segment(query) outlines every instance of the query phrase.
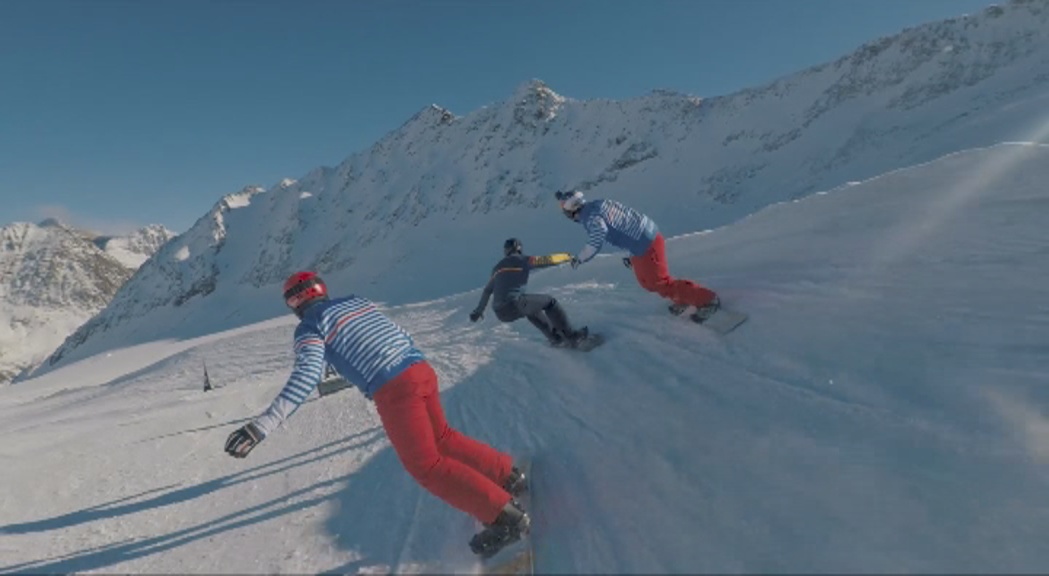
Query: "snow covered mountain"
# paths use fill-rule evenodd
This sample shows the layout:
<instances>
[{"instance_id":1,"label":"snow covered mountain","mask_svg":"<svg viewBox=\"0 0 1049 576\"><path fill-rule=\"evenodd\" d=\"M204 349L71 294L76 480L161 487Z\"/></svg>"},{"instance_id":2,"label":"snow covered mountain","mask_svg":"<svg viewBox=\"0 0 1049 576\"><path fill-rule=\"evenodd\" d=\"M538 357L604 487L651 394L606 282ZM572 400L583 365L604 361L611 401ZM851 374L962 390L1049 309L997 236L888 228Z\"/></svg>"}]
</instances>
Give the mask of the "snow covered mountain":
<instances>
[{"instance_id":1,"label":"snow covered mountain","mask_svg":"<svg viewBox=\"0 0 1049 576\"><path fill-rule=\"evenodd\" d=\"M385 309L412 333L439 373L449 423L504 450L535 454L537 574L1041 574L1048 567L1049 399L1049 265L1049 146L1004 145L957 154L757 212L724 228L672 238L666 246L675 269L717 288L728 303L750 312L750 321L724 339L666 312L659 299L641 290L616 258L604 255L576 270L566 266L537 272L532 285L562 301L574 321L600 329L609 337L605 346L585 355L549 348L529 323L468 322L480 290ZM257 574L474 573L466 543L476 528L470 520L425 492L405 473L379 424L374 406L355 390L309 401L243 461L222 453L227 434L266 407L284 383L291 365L294 318L287 316L192 339L137 344L75 362L19 386L0 387L0 573ZM202 392L201 365L223 389ZM449 259L449 272L472 273L474 264Z\"/></svg>"},{"instance_id":2,"label":"snow covered mountain","mask_svg":"<svg viewBox=\"0 0 1049 576\"><path fill-rule=\"evenodd\" d=\"M576 250L582 245L581 231L558 215L551 195L556 188L579 187L593 196L614 196L649 212L668 235L729 223L763 206L932 159L951 152L1008 141L1047 141L1049 120L1049 7L1041 0L1017 0L976 14L918 27L867 44L843 58L738 93L706 99L663 91L624 101L573 101L536 80L523 86L506 101L460 116L436 106L428 106L373 146L334 167L320 167L296 180L287 179L268 189L252 186L222 199L187 232L161 249L119 293L105 310L74 333L36 374L66 362L143 338L191 337L282 314L278 283L294 269L316 268L336 284L392 303L433 297L478 286L506 236L520 236L531 251ZM473 262L477 272L464 273L452 264Z\"/></svg>"},{"instance_id":3,"label":"snow covered mountain","mask_svg":"<svg viewBox=\"0 0 1049 576\"><path fill-rule=\"evenodd\" d=\"M52 218L38 224L16 223L0 228L0 383L8 382L21 371L42 361L82 324L103 309L120 287L133 273L140 263L174 234L160 226L149 226L125 236L98 237L91 233L67 226Z\"/></svg>"},{"instance_id":4,"label":"snow covered mountain","mask_svg":"<svg viewBox=\"0 0 1049 576\"><path fill-rule=\"evenodd\" d=\"M100 236L94 239L94 243L128 268L137 269L147 260L164 244L177 235L162 225L154 224L143 227L126 235L112 236Z\"/></svg>"}]
</instances>

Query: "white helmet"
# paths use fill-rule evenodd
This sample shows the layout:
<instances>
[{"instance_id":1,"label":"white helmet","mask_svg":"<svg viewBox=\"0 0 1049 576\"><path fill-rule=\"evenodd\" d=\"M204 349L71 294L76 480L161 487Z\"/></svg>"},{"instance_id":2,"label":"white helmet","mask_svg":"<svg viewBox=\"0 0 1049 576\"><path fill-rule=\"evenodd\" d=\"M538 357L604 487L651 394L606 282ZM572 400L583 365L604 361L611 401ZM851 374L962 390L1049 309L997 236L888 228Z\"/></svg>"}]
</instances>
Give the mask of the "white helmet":
<instances>
[{"instance_id":1,"label":"white helmet","mask_svg":"<svg viewBox=\"0 0 1049 576\"><path fill-rule=\"evenodd\" d=\"M584 195L581 191L575 190L576 191L564 192L559 191L554 195L558 201L563 212L568 218L574 220L585 203Z\"/></svg>"}]
</instances>

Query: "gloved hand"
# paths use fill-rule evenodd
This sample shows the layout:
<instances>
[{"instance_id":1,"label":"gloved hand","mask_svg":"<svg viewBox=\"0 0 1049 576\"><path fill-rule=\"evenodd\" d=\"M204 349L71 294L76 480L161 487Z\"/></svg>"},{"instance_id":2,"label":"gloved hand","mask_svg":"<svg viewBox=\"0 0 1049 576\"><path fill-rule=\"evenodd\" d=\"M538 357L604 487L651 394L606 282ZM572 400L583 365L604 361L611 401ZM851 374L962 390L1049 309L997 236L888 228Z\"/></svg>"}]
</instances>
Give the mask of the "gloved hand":
<instances>
[{"instance_id":1,"label":"gloved hand","mask_svg":"<svg viewBox=\"0 0 1049 576\"><path fill-rule=\"evenodd\" d=\"M225 451L232 456L238 458L244 458L259 443L263 440L265 436L254 423L249 423L230 434L225 445Z\"/></svg>"},{"instance_id":2,"label":"gloved hand","mask_svg":"<svg viewBox=\"0 0 1049 576\"><path fill-rule=\"evenodd\" d=\"M570 263L572 269L576 269L581 263L581 262L576 256L572 256Z\"/></svg>"},{"instance_id":3,"label":"gloved hand","mask_svg":"<svg viewBox=\"0 0 1049 576\"><path fill-rule=\"evenodd\" d=\"M630 257L624 257L623 260L624 266L628 268L628 269L632 269L632 262Z\"/></svg>"},{"instance_id":4,"label":"gloved hand","mask_svg":"<svg viewBox=\"0 0 1049 576\"><path fill-rule=\"evenodd\" d=\"M475 310L470 313L469 317L471 322L476 322L483 317L483 311L477 310Z\"/></svg>"}]
</instances>

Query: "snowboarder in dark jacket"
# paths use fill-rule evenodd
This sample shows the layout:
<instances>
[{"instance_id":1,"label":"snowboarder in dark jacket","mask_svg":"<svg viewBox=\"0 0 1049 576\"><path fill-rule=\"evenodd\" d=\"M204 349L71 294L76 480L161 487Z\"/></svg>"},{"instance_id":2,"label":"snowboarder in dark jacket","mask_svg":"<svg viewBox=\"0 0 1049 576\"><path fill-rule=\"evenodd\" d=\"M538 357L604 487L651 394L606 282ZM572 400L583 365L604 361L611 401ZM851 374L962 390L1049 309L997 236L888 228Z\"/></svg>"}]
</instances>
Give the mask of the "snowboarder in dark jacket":
<instances>
[{"instance_id":1,"label":"snowboarder in dark jacket","mask_svg":"<svg viewBox=\"0 0 1049 576\"><path fill-rule=\"evenodd\" d=\"M565 312L554 297L544 294L528 294L525 290L531 270L553 266L569 262L572 256L564 252L542 256L529 256L522 254L522 242L516 238L510 238L504 242L504 257L495 266L478 305L470 314L470 321L475 322L481 319L488 302L492 297L492 311L501 322L513 322L523 317L528 319L554 346L573 345L588 336L587 327L577 330L572 328Z\"/></svg>"}]
</instances>

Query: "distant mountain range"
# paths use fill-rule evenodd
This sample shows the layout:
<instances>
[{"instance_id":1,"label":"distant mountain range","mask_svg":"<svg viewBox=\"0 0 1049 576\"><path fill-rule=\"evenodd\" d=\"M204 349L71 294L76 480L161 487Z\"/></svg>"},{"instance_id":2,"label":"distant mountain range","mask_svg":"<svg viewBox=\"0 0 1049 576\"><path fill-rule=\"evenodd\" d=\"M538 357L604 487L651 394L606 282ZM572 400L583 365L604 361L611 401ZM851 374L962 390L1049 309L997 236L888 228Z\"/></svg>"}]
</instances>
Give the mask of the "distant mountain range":
<instances>
[{"instance_id":1,"label":"distant mountain range","mask_svg":"<svg viewBox=\"0 0 1049 576\"><path fill-rule=\"evenodd\" d=\"M37 372L143 338L190 337L282 314L278 283L294 269L319 270L336 291L361 291L380 301L419 301L479 287L506 236L520 236L529 251L578 250L584 241L581 229L558 215L552 192L569 187L626 201L650 214L667 235L710 229L742 218L764 206L938 158L948 153L1011 141L1046 141L1049 123L1049 5L1044 1L1018 0L974 14L921 26L868 43L842 58L733 94L709 98L659 91L629 100L572 100L537 80L522 85L508 100L459 116L438 106L427 106L379 142L334 167L319 167L298 179L286 179L268 188L253 185L221 199L186 232L160 248L117 293L105 309L77 329ZM449 274L448 260L476 261L477 275ZM98 275L118 283L119 272Z\"/></svg>"},{"instance_id":2,"label":"distant mountain range","mask_svg":"<svg viewBox=\"0 0 1049 576\"><path fill-rule=\"evenodd\" d=\"M9 382L20 372L42 361L77 328L104 308L139 266L175 234L160 225L152 225L123 236L102 236L67 226L52 218L39 223L13 223L0 229L0 383Z\"/></svg>"}]
</instances>

